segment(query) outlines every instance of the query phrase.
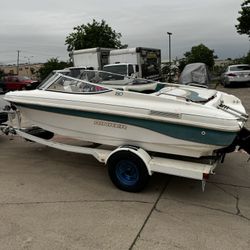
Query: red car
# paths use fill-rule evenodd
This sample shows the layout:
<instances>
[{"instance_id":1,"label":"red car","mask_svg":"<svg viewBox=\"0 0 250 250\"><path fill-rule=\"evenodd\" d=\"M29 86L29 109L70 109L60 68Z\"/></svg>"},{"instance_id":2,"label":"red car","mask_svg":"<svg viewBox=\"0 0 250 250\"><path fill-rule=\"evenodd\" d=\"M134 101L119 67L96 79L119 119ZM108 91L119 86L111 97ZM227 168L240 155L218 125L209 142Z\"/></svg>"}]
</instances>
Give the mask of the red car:
<instances>
[{"instance_id":1,"label":"red car","mask_svg":"<svg viewBox=\"0 0 250 250\"><path fill-rule=\"evenodd\" d=\"M28 77L24 76L5 76L3 79L4 84L5 86L5 91L18 90L35 89L39 84L39 82L33 80Z\"/></svg>"}]
</instances>

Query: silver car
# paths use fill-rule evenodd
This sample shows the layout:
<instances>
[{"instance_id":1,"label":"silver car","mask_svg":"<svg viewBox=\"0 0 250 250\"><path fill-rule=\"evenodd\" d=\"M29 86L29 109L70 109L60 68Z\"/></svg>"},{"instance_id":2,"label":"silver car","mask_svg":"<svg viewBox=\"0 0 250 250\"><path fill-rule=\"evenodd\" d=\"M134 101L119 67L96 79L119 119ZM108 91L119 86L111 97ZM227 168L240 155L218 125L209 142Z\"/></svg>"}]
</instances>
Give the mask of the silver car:
<instances>
[{"instance_id":1,"label":"silver car","mask_svg":"<svg viewBox=\"0 0 250 250\"><path fill-rule=\"evenodd\" d=\"M227 67L226 71L222 74L221 79L222 85L225 87L227 87L234 84L236 85L237 84L250 83L250 65L246 64L239 64L237 65L231 65Z\"/></svg>"}]
</instances>

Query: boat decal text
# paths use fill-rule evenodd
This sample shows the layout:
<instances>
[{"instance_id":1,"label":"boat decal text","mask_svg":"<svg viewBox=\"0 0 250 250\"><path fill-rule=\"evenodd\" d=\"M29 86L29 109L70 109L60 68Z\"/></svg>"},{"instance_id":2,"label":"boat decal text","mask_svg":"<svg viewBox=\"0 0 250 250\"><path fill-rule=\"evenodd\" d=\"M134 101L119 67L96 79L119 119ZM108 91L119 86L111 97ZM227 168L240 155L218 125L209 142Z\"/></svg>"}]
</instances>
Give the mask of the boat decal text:
<instances>
[{"instance_id":1,"label":"boat decal text","mask_svg":"<svg viewBox=\"0 0 250 250\"><path fill-rule=\"evenodd\" d=\"M127 126L122 124L110 122L105 121L101 121L95 120L94 123L94 125L109 127L120 129L122 129L126 130L127 128Z\"/></svg>"},{"instance_id":2,"label":"boat decal text","mask_svg":"<svg viewBox=\"0 0 250 250\"><path fill-rule=\"evenodd\" d=\"M115 95L118 96L122 96L123 94L123 92L119 91L115 92Z\"/></svg>"}]
</instances>

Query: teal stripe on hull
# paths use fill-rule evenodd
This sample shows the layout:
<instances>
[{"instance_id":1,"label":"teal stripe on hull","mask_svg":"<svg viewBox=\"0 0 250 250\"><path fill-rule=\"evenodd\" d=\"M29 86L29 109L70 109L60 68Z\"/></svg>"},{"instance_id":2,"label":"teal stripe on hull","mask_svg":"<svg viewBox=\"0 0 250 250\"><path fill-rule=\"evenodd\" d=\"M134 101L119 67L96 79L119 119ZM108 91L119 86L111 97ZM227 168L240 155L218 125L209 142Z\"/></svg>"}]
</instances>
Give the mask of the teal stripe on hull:
<instances>
[{"instance_id":1,"label":"teal stripe on hull","mask_svg":"<svg viewBox=\"0 0 250 250\"><path fill-rule=\"evenodd\" d=\"M95 119L131 125L154 131L174 138L179 139L205 144L214 145L218 146L225 147L231 144L235 138L237 134L236 132L230 132L220 131L209 129L191 126L157 121L147 119L137 118L119 115L113 115L95 112L90 112L70 109L55 107L49 107L31 104L23 104L17 103L16 105L32 109L55 113L60 114L86 118Z\"/></svg>"}]
</instances>

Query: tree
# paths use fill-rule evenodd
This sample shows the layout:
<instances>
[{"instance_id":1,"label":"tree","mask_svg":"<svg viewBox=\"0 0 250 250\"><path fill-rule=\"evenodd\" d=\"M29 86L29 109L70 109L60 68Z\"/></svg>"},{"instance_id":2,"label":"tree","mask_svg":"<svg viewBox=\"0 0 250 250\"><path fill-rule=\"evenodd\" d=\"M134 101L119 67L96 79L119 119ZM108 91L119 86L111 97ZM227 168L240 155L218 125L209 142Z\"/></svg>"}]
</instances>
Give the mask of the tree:
<instances>
[{"instance_id":1,"label":"tree","mask_svg":"<svg viewBox=\"0 0 250 250\"><path fill-rule=\"evenodd\" d=\"M241 34L245 34L249 36L250 39L250 0L244 0L242 4L241 5L241 11L239 11L240 17L237 18L237 19L239 22L239 24L235 25L236 28L238 33Z\"/></svg>"},{"instance_id":2,"label":"tree","mask_svg":"<svg viewBox=\"0 0 250 250\"><path fill-rule=\"evenodd\" d=\"M180 60L179 58L178 66L179 72L182 72L187 63L186 62L185 58L181 58Z\"/></svg>"},{"instance_id":3,"label":"tree","mask_svg":"<svg viewBox=\"0 0 250 250\"><path fill-rule=\"evenodd\" d=\"M161 71L162 80L165 81L171 82L176 79L177 76L179 71L179 67L177 66L179 63L178 59L176 57L176 59L171 62L173 63L167 62L162 62L162 66Z\"/></svg>"},{"instance_id":4,"label":"tree","mask_svg":"<svg viewBox=\"0 0 250 250\"><path fill-rule=\"evenodd\" d=\"M214 51L202 44L201 44L197 46L193 46L191 49L191 51L189 51L184 54L185 58L184 59L186 64L194 63L199 62L204 63L210 68L212 68L214 64L214 59L216 56L215 54L214 56Z\"/></svg>"},{"instance_id":5,"label":"tree","mask_svg":"<svg viewBox=\"0 0 250 250\"><path fill-rule=\"evenodd\" d=\"M54 70L58 70L63 69L67 67L72 66L71 63L66 62L62 61L60 61L56 58L51 58L40 68L38 72L39 73L39 77L42 81L43 80Z\"/></svg>"},{"instance_id":6,"label":"tree","mask_svg":"<svg viewBox=\"0 0 250 250\"><path fill-rule=\"evenodd\" d=\"M89 48L99 47L110 48L119 48L126 47L126 45L122 45L120 39L122 35L114 30L103 20L101 22L97 22L94 18L92 22L92 23L83 24L79 26L77 26L73 28L74 32L71 33L66 37L65 44L68 45L67 50L69 51L82 49Z\"/></svg>"}]
</instances>

